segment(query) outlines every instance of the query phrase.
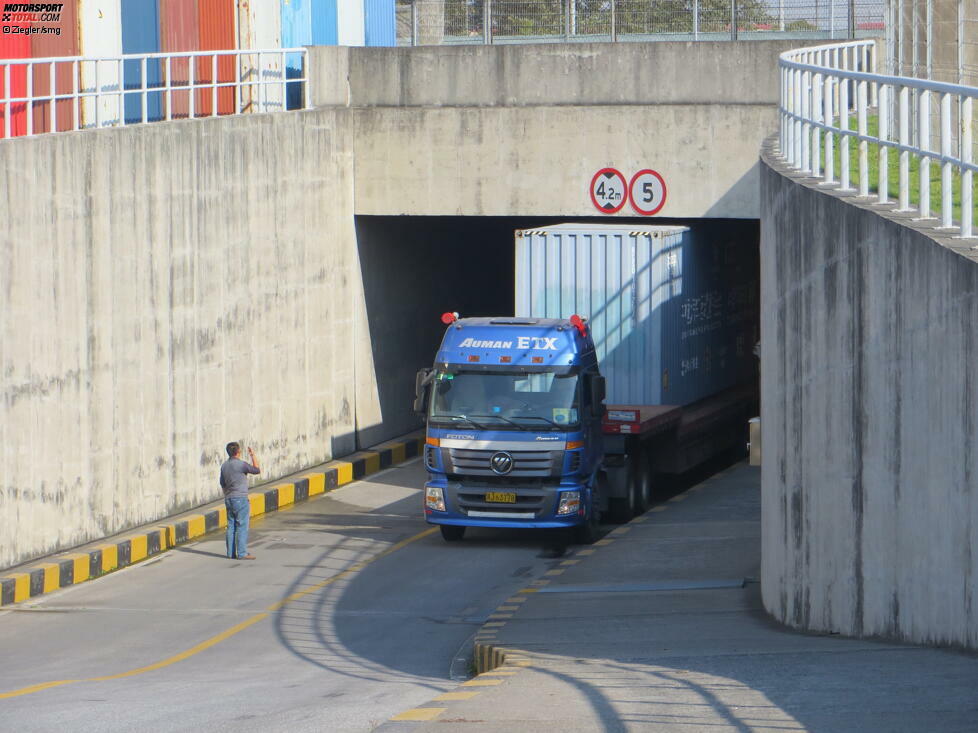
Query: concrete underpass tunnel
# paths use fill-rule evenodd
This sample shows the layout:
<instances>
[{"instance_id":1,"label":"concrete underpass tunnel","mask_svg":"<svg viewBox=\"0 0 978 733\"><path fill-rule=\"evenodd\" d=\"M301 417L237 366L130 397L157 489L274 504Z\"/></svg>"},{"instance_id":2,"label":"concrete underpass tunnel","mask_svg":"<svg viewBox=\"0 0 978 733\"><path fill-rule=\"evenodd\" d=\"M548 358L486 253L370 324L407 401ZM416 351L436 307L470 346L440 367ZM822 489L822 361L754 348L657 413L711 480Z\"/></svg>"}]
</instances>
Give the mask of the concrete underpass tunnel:
<instances>
[{"instance_id":1,"label":"concrete underpass tunnel","mask_svg":"<svg viewBox=\"0 0 978 733\"><path fill-rule=\"evenodd\" d=\"M372 355L382 419L375 425L358 425L358 445L364 447L410 431L422 425L411 409L416 370L431 365L445 328L439 317L446 311L458 311L462 317L513 315L515 298L514 231L567 222L634 224L679 224L693 227L702 235L719 243L739 242L757 283L759 225L756 219L688 219L576 217L357 216L355 223Z\"/></svg>"}]
</instances>

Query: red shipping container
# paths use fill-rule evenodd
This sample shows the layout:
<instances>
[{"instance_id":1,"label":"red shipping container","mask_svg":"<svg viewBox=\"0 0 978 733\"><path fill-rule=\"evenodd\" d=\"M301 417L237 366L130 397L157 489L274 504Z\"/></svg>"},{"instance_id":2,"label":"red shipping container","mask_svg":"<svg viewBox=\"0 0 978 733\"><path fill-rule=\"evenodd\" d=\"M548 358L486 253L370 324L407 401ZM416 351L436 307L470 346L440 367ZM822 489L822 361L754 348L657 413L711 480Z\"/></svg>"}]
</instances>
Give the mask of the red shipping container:
<instances>
[{"instance_id":1,"label":"red shipping container","mask_svg":"<svg viewBox=\"0 0 978 733\"><path fill-rule=\"evenodd\" d=\"M235 0L198 0L199 38L199 50L231 50L236 49ZM217 56L216 77L219 83L236 82L235 73L236 67L235 56ZM231 114L235 113L234 92L233 87L223 87L218 90L217 99L217 114ZM198 67L196 75L199 82L210 82L215 78L214 69L214 56L198 56ZM198 115L203 116L213 114L213 89L205 89L198 92Z\"/></svg>"},{"instance_id":2,"label":"red shipping container","mask_svg":"<svg viewBox=\"0 0 978 733\"><path fill-rule=\"evenodd\" d=\"M80 56L78 12L78 2L65 2L62 6L59 21L37 21L36 28L49 32L31 35L31 56L36 59L42 58ZM72 94L78 90L78 71L72 62L61 62L56 64L35 64L33 68L33 96L40 97L52 94L51 85L52 65L54 76L54 94ZM33 133L74 130L74 102L71 98L56 101L56 118L52 120L52 107L49 101L33 102ZM57 36L53 31L59 31ZM50 14L44 13L42 17Z\"/></svg>"},{"instance_id":3,"label":"red shipping container","mask_svg":"<svg viewBox=\"0 0 978 733\"><path fill-rule=\"evenodd\" d=\"M2 101L10 97L19 98L26 96L26 67L19 65L0 65L0 138L6 137L7 115L9 110L11 136L26 135L26 106L24 102L8 104ZM22 34L0 34L0 59L12 59L29 58L31 54L31 45L29 36ZM11 26L26 27L30 24L10 23ZM5 88L9 69L10 89Z\"/></svg>"},{"instance_id":4,"label":"red shipping container","mask_svg":"<svg viewBox=\"0 0 978 733\"><path fill-rule=\"evenodd\" d=\"M161 51L171 53L190 52L199 50L198 0L160 0L160 19ZM189 86L190 77L189 70L190 63L188 58L170 59L170 85L175 86ZM172 120L189 117L190 91L175 91L170 94L170 116ZM164 65L164 77L167 70Z\"/></svg>"}]
</instances>

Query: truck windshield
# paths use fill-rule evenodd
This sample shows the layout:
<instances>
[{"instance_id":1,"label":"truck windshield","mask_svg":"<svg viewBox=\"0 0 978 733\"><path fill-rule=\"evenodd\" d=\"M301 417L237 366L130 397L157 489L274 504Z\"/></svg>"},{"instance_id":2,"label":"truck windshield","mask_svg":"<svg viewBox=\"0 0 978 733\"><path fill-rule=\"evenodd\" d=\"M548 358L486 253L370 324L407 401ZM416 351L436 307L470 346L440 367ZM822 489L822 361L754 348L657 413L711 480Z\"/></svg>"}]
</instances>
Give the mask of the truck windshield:
<instances>
[{"instance_id":1,"label":"truck windshield","mask_svg":"<svg viewBox=\"0 0 978 733\"><path fill-rule=\"evenodd\" d=\"M579 424L579 380L577 374L478 372L453 372L441 371L436 373L429 417L434 423L463 424L512 430L563 430Z\"/></svg>"}]
</instances>

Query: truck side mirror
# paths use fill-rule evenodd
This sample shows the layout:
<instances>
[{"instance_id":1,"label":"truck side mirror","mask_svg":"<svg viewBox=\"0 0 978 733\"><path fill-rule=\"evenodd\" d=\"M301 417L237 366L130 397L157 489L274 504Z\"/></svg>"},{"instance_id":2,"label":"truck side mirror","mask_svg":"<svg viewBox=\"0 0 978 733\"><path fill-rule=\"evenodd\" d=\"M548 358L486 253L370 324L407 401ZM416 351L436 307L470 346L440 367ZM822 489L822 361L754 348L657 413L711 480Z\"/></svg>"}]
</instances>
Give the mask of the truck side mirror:
<instances>
[{"instance_id":1,"label":"truck side mirror","mask_svg":"<svg viewBox=\"0 0 978 733\"><path fill-rule=\"evenodd\" d=\"M426 368L418 371L416 375L416 383L414 403L414 412L420 416L422 416L426 413L428 390L433 374L434 370L430 368Z\"/></svg>"},{"instance_id":2,"label":"truck side mirror","mask_svg":"<svg viewBox=\"0 0 978 733\"><path fill-rule=\"evenodd\" d=\"M606 395L606 387L605 378L599 374L591 374L590 381L592 404L592 410L595 415L600 415L603 411L603 405Z\"/></svg>"}]
</instances>

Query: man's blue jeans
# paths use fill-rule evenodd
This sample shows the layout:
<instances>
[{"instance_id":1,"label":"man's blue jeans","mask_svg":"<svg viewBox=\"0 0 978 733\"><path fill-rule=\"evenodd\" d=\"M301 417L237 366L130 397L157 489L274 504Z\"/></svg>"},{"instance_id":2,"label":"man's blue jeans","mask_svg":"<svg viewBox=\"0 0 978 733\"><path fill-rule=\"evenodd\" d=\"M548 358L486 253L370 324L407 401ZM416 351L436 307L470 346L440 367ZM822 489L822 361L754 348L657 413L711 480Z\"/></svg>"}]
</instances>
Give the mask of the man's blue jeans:
<instances>
[{"instance_id":1,"label":"man's blue jeans","mask_svg":"<svg viewBox=\"0 0 978 733\"><path fill-rule=\"evenodd\" d=\"M227 553L229 558L239 558L247 555L247 542L250 513L250 503L248 497L233 497L224 499L227 511L227 531L226 535Z\"/></svg>"}]
</instances>

